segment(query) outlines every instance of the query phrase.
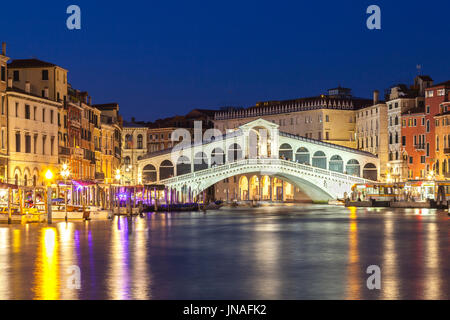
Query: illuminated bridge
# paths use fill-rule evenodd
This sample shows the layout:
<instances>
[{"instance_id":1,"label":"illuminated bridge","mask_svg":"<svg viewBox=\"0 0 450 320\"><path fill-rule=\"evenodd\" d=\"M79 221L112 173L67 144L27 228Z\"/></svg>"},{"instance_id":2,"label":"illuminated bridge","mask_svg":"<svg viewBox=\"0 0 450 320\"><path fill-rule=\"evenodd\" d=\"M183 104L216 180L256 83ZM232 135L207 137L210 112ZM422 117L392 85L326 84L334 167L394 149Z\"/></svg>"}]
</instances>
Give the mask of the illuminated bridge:
<instances>
[{"instance_id":1,"label":"illuminated bridge","mask_svg":"<svg viewBox=\"0 0 450 320\"><path fill-rule=\"evenodd\" d=\"M198 195L206 189L227 178L248 173L265 175L287 181L298 187L313 200L320 201L345 197L345 193L349 194L354 183L364 183L378 179L379 158L370 153L280 132L278 125L262 119L258 119L242 126L235 130L224 135L206 133L202 143L185 143L174 148L156 153L149 154L139 161L138 168L140 182L147 184L161 184L183 195Z\"/></svg>"}]
</instances>

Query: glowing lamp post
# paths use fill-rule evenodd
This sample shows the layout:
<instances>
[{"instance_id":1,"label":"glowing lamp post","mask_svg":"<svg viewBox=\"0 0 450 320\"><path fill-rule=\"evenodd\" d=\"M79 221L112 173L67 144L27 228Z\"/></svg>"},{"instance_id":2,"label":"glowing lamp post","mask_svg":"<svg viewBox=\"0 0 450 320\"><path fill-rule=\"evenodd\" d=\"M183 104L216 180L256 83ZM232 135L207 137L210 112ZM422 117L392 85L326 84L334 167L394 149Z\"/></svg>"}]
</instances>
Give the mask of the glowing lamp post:
<instances>
[{"instance_id":1,"label":"glowing lamp post","mask_svg":"<svg viewBox=\"0 0 450 320\"><path fill-rule=\"evenodd\" d=\"M45 178L47 181L47 210L48 220L48 224L52 224L52 193L51 182L53 179L53 172L49 169L45 174Z\"/></svg>"},{"instance_id":2,"label":"glowing lamp post","mask_svg":"<svg viewBox=\"0 0 450 320\"><path fill-rule=\"evenodd\" d=\"M68 166L67 164L63 164L61 174L64 180L64 184L66 185L66 189L64 193L65 209L65 219L66 223L68 221L67 206L67 191L68 193L67 185L66 181L70 175L70 171Z\"/></svg>"}]
</instances>

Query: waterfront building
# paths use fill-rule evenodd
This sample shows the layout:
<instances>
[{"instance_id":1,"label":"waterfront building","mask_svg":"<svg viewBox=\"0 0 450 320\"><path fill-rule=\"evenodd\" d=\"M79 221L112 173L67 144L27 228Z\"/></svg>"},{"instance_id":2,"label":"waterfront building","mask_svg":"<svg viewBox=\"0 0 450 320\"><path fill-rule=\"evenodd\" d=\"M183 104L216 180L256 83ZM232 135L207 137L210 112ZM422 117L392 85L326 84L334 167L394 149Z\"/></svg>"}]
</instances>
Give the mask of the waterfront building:
<instances>
[{"instance_id":1,"label":"waterfront building","mask_svg":"<svg viewBox=\"0 0 450 320\"><path fill-rule=\"evenodd\" d=\"M366 151L378 156L380 160L380 178L386 180L389 173L387 166L389 156L388 145L388 128L387 105L383 101L379 101L379 91L374 91L373 105L356 111L356 131L357 149Z\"/></svg>"},{"instance_id":2,"label":"waterfront building","mask_svg":"<svg viewBox=\"0 0 450 320\"><path fill-rule=\"evenodd\" d=\"M2 43L2 46L0 56L0 110L1 108L0 117L1 136L0 147L0 182L4 182L7 181L8 152L7 133L7 101L6 97L7 79L7 63L9 59L6 55L6 43Z\"/></svg>"},{"instance_id":3,"label":"waterfront building","mask_svg":"<svg viewBox=\"0 0 450 320\"><path fill-rule=\"evenodd\" d=\"M123 124L122 138L123 138L122 144L123 148L122 153L123 160L122 167L124 185L135 185L142 184L142 180L137 171L137 164L140 159L148 153L147 146L148 129L147 127L137 123L124 121Z\"/></svg>"},{"instance_id":4,"label":"waterfront building","mask_svg":"<svg viewBox=\"0 0 450 320\"><path fill-rule=\"evenodd\" d=\"M92 106L101 112L100 117L102 136L102 140L100 144L102 147L102 171L105 175L105 183L115 183L115 172L117 169L121 169L122 163L122 134L123 120L119 113L119 104L115 103L109 103L105 104L96 104Z\"/></svg>"},{"instance_id":5,"label":"waterfront building","mask_svg":"<svg viewBox=\"0 0 450 320\"><path fill-rule=\"evenodd\" d=\"M351 89L338 87L338 88L328 90L328 94L314 97L280 101L273 101L261 102L250 108L216 112L214 123L215 128L225 133L229 130L232 130L247 122L260 118L267 120L280 126L283 131L304 137L317 140L353 148L358 147L355 139L356 111L373 105L373 100L352 97Z\"/></svg>"},{"instance_id":6,"label":"waterfront building","mask_svg":"<svg viewBox=\"0 0 450 320\"><path fill-rule=\"evenodd\" d=\"M405 151L401 143L402 127L402 115L409 110L417 108L422 108L424 104L424 90L431 85L432 81L428 76L417 76L414 81L414 85L409 87L403 84L400 84L392 86L386 96L386 101L388 108L388 120L389 160L388 165L389 179L395 181L402 181L407 179L409 171L408 166L406 150Z\"/></svg>"},{"instance_id":7,"label":"waterfront building","mask_svg":"<svg viewBox=\"0 0 450 320\"><path fill-rule=\"evenodd\" d=\"M402 153L403 160L407 162L408 171L407 178L411 180L412 179L418 180L427 178L426 165L426 145L425 141L426 131L425 110L424 105L420 107L411 109L403 113L402 116L401 139Z\"/></svg>"},{"instance_id":8,"label":"waterfront building","mask_svg":"<svg viewBox=\"0 0 450 320\"><path fill-rule=\"evenodd\" d=\"M53 101L47 98L34 95L29 91L29 87L24 90L14 87L9 87L7 91L8 137L8 143L10 147L9 154L8 175L8 182L18 185L25 186L34 186L45 185L44 176L45 172L49 169L55 170L58 164L58 128L57 117L58 111L62 106L60 102Z\"/></svg>"},{"instance_id":9,"label":"waterfront building","mask_svg":"<svg viewBox=\"0 0 450 320\"><path fill-rule=\"evenodd\" d=\"M432 173L439 179L446 179L450 178L449 172L450 172L449 162L450 152L450 96L450 81L445 81L447 82L440 83L426 90L425 105L426 111L426 115L430 120L430 129L426 137L427 144L430 144L430 153L427 159L427 164L433 167Z\"/></svg>"}]
</instances>

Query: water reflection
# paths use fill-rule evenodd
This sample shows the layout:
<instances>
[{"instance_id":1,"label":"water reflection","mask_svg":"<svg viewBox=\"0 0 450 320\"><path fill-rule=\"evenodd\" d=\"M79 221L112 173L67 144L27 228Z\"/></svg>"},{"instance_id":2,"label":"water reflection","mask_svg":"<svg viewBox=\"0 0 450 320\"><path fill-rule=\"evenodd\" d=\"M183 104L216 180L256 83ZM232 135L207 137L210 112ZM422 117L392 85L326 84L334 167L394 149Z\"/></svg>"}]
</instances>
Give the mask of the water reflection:
<instances>
[{"instance_id":1,"label":"water reflection","mask_svg":"<svg viewBox=\"0 0 450 320\"><path fill-rule=\"evenodd\" d=\"M371 298L394 299L448 299L450 286L447 275L450 265L448 257L448 219L447 214L433 210L371 210L324 206L294 206L266 209L246 209L201 213L150 214L145 218L116 217L113 221L101 221L62 223L49 227L34 225L0 226L0 299L258 299L360 299ZM382 268L382 290L376 293L368 291L366 268L375 264ZM69 268L75 265L81 268L81 291L68 286Z\"/></svg>"},{"instance_id":2,"label":"water reflection","mask_svg":"<svg viewBox=\"0 0 450 320\"><path fill-rule=\"evenodd\" d=\"M59 289L60 285L59 278L58 253L58 245L56 228L43 228L40 232L40 239L35 270L35 286L34 291L36 300L57 300L60 298Z\"/></svg>"},{"instance_id":3,"label":"water reflection","mask_svg":"<svg viewBox=\"0 0 450 320\"><path fill-rule=\"evenodd\" d=\"M10 236L10 230L6 228L0 228L0 271L1 269L0 276L0 299L5 300L10 299L10 285L9 281L10 277L8 271L11 269L9 257L10 243L9 234Z\"/></svg>"},{"instance_id":4,"label":"water reflection","mask_svg":"<svg viewBox=\"0 0 450 320\"><path fill-rule=\"evenodd\" d=\"M356 300L360 299L360 292L361 278L359 274L361 270L359 250L358 247L358 223L357 208L353 207L349 207L350 214L349 219L350 219L349 232L349 242L348 265L347 276L348 280L347 288L346 299Z\"/></svg>"},{"instance_id":5,"label":"water reflection","mask_svg":"<svg viewBox=\"0 0 450 320\"><path fill-rule=\"evenodd\" d=\"M382 299L389 300L396 299L399 297L398 278L398 259L397 252L395 246L395 220L389 217L385 219L384 226L383 249L382 277Z\"/></svg>"},{"instance_id":6,"label":"water reflection","mask_svg":"<svg viewBox=\"0 0 450 320\"><path fill-rule=\"evenodd\" d=\"M433 221L427 224L426 229L426 235L427 233L425 248L425 263L426 273L425 281L426 285L424 289L424 299L439 299L442 295L440 286L441 280L447 278L444 276L441 278L440 262L439 245L437 227L436 223Z\"/></svg>"},{"instance_id":7,"label":"water reflection","mask_svg":"<svg viewBox=\"0 0 450 320\"><path fill-rule=\"evenodd\" d=\"M128 236L128 226L127 218L116 217L112 227L109 263L108 278L108 289L109 299L114 300L123 300L130 299L130 295L129 266L129 259Z\"/></svg>"}]
</instances>

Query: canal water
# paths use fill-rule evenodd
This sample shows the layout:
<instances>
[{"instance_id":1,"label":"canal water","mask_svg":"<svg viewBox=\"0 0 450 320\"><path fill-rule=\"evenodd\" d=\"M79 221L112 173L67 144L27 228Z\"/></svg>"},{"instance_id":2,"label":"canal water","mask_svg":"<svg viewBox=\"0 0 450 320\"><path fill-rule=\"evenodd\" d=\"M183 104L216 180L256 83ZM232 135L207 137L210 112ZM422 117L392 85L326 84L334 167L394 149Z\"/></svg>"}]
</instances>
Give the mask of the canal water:
<instances>
[{"instance_id":1,"label":"canal water","mask_svg":"<svg viewBox=\"0 0 450 320\"><path fill-rule=\"evenodd\" d=\"M189 213L151 214L131 219L123 217L110 221L55 223L51 227L35 225L0 225L0 299L450 299L450 237L449 218L446 212L433 210L348 208L319 205L302 205L245 209L223 209L205 214L198 212ZM381 290L367 289L367 268L372 265L380 266L381 273Z\"/></svg>"}]
</instances>

